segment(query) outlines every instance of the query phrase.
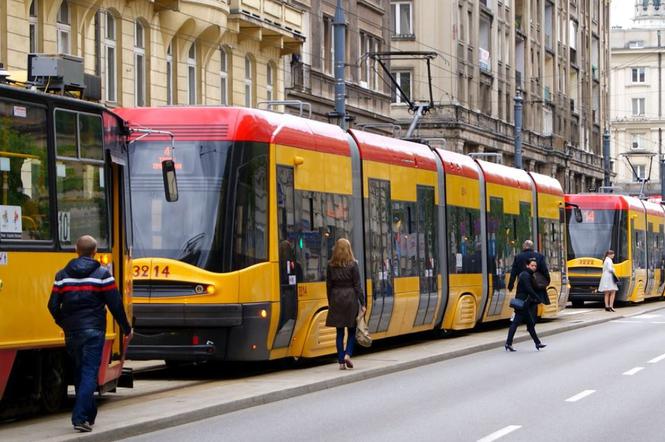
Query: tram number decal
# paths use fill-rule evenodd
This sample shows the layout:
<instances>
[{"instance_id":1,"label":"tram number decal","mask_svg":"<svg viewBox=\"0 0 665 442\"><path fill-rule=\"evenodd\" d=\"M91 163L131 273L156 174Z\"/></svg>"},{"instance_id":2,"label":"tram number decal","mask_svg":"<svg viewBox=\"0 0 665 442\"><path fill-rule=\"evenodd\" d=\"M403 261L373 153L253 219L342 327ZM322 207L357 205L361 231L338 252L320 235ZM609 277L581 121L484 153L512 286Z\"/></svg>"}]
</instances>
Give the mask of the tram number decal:
<instances>
[{"instance_id":1,"label":"tram number decal","mask_svg":"<svg viewBox=\"0 0 665 442\"><path fill-rule=\"evenodd\" d=\"M133 268L133 276L135 277L148 278L150 275L150 267L147 265L138 266L140 265L134 265ZM170 270L168 265L163 267L163 268L158 265L153 267L152 277L157 278L161 277L166 278L170 278Z\"/></svg>"},{"instance_id":2,"label":"tram number decal","mask_svg":"<svg viewBox=\"0 0 665 442\"><path fill-rule=\"evenodd\" d=\"M70 212L60 211L58 213L58 226L59 240L64 243L68 243L71 242L71 231Z\"/></svg>"}]
</instances>

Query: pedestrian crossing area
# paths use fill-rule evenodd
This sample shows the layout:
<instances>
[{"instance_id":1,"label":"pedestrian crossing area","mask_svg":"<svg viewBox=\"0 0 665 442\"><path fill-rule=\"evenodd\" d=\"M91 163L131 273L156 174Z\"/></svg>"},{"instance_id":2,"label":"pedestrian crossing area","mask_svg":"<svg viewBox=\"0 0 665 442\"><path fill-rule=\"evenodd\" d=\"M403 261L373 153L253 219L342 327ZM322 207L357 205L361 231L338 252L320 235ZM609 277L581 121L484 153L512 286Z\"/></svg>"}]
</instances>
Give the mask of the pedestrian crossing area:
<instances>
[{"instance_id":1,"label":"pedestrian crossing area","mask_svg":"<svg viewBox=\"0 0 665 442\"><path fill-rule=\"evenodd\" d=\"M622 324L656 324L665 325L665 314L651 313L646 313L642 314L638 314L631 316L611 321L611 323Z\"/></svg>"}]
</instances>

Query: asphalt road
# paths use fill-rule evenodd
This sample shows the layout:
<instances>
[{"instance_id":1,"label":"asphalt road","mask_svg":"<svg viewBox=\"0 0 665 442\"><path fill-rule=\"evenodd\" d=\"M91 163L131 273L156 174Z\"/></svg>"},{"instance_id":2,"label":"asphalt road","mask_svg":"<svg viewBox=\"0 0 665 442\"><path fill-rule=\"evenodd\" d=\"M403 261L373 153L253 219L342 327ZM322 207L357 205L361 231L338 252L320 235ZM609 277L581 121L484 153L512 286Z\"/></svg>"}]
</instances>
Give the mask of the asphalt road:
<instances>
[{"instance_id":1,"label":"asphalt road","mask_svg":"<svg viewBox=\"0 0 665 442\"><path fill-rule=\"evenodd\" d=\"M615 321L553 336L543 340L549 346L538 353L530 341L516 343L517 353L507 353L500 348L253 408L129 439L133 441L353 441L544 441L665 441L665 423L662 417L663 395L665 391L665 309L654 313Z\"/></svg>"}]
</instances>

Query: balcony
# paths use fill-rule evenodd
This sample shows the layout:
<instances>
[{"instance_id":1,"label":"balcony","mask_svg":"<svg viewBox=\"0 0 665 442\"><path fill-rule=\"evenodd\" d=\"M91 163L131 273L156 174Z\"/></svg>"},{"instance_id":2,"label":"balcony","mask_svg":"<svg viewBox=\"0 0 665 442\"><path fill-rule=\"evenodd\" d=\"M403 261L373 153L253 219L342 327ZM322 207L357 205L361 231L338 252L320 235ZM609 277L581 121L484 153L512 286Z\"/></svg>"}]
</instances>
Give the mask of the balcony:
<instances>
[{"instance_id":1,"label":"balcony","mask_svg":"<svg viewBox=\"0 0 665 442\"><path fill-rule=\"evenodd\" d=\"M303 31L303 15L302 11L279 0L230 0L230 8L229 23L230 27L236 26L235 30L240 34L240 38L260 41L263 46L272 46L280 48L283 54L297 52L304 40Z\"/></svg>"}]
</instances>

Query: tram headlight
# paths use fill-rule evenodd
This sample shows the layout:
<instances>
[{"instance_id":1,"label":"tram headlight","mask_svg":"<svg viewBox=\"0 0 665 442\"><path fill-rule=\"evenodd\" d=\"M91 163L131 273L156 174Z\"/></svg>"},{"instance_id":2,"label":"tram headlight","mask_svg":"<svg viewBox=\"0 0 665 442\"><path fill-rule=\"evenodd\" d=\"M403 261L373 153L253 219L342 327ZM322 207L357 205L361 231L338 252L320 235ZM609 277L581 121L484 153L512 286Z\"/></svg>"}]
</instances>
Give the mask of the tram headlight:
<instances>
[{"instance_id":1,"label":"tram headlight","mask_svg":"<svg viewBox=\"0 0 665 442\"><path fill-rule=\"evenodd\" d=\"M260 312L260 317L265 319L266 317L267 319L267 310L263 309Z\"/></svg>"},{"instance_id":2,"label":"tram headlight","mask_svg":"<svg viewBox=\"0 0 665 442\"><path fill-rule=\"evenodd\" d=\"M216 290L214 285L208 285L206 289L207 294L211 295L215 293Z\"/></svg>"},{"instance_id":3,"label":"tram headlight","mask_svg":"<svg viewBox=\"0 0 665 442\"><path fill-rule=\"evenodd\" d=\"M200 284L199 284L195 286L194 290L196 294L202 294L206 292L206 290L204 286Z\"/></svg>"}]
</instances>

